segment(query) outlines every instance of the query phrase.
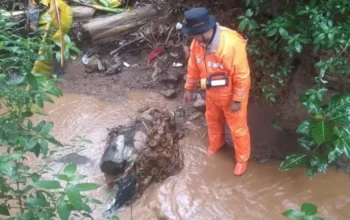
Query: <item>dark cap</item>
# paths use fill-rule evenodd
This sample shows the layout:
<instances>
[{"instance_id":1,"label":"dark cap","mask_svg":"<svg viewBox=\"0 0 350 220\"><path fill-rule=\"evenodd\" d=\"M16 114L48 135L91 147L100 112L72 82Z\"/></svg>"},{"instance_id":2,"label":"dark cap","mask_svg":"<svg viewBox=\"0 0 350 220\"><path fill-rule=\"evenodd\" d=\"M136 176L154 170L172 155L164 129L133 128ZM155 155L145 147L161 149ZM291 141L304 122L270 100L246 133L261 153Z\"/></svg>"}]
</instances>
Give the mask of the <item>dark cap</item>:
<instances>
[{"instance_id":1,"label":"dark cap","mask_svg":"<svg viewBox=\"0 0 350 220\"><path fill-rule=\"evenodd\" d=\"M182 29L182 33L189 35L197 35L202 34L206 32L215 27L216 23L216 19L214 15L209 15L208 9L201 7L198 8L194 8L187 11L186 11L184 15L185 19L185 23Z\"/></svg>"}]
</instances>

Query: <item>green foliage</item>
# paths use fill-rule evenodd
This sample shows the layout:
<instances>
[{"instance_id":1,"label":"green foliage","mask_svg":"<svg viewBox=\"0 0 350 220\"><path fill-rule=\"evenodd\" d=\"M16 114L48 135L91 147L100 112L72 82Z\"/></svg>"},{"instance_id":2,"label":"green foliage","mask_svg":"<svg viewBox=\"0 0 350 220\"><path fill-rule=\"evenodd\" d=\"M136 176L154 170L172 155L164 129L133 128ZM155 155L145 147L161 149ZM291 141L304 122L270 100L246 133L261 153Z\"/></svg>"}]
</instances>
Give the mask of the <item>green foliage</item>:
<instances>
[{"instance_id":1,"label":"green foliage","mask_svg":"<svg viewBox=\"0 0 350 220\"><path fill-rule=\"evenodd\" d=\"M323 87L318 89L311 89L299 96L299 101L307 110L312 117L311 119L303 121L298 127L297 132L301 136L298 140L300 145L303 149L305 153L299 153L287 156L285 160L282 163L280 169L284 171L304 166L307 170L308 177L311 178L315 176L317 172L325 173L329 164L337 160L343 154L350 158L350 95L337 95L331 98L329 102L325 105L322 105L323 101L323 96L327 90Z\"/></svg>"},{"instance_id":2,"label":"green foliage","mask_svg":"<svg viewBox=\"0 0 350 220\"><path fill-rule=\"evenodd\" d=\"M346 52L350 44L350 1L322 0L318 0L306 1L302 0L294 1L283 1L284 7L280 7L276 8L278 16L274 13L269 1L265 0L246 0L247 9L245 13L238 17L239 21L238 30L251 37L251 42L248 48L249 54L253 57L252 68L254 73L269 73L272 79L267 81L261 85L262 92L267 100L274 102L277 97L270 94L276 92L276 88L272 88L272 86L279 88L285 86L285 80L290 75L292 62L284 62L281 58L288 57L291 61L301 54L308 56L318 56L319 61L314 64L318 72L315 78L316 82L322 84L327 83L326 77L327 73L337 73L344 76L350 74L350 67L348 56ZM264 15L266 14L275 15L268 19ZM270 58L272 54L279 57L279 59ZM265 65L260 65L262 61Z\"/></svg>"},{"instance_id":3,"label":"green foliage","mask_svg":"<svg viewBox=\"0 0 350 220\"><path fill-rule=\"evenodd\" d=\"M318 210L316 206L312 204L307 203L303 203L301 207L301 212L294 209L291 209L286 211L282 213L282 215L290 219L299 220L324 220L323 218L316 216Z\"/></svg>"},{"instance_id":4,"label":"green foliage","mask_svg":"<svg viewBox=\"0 0 350 220\"><path fill-rule=\"evenodd\" d=\"M50 134L55 124L44 120L36 124L30 118L36 113L40 113L46 102L54 103L52 97L61 97L62 93L58 86L56 78L49 78L39 73L32 73L34 62L38 59L46 60L48 54L36 55L41 45L40 36L30 36L25 38L15 33L12 22L0 16L0 116L0 199L0 215L2 220L5 216L13 216L8 219L51 219L55 218L68 219L73 215L83 217L90 217L91 209L89 205L101 203L100 201L88 198L84 192L97 189L99 185L81 182L87 177L78 173L76 164L68 164L62 172L50 177L51 169L46 164L35 167L28 167L27 159L35 156L39 159L45 158L53 153L52 149L60 148L64 146ZM48 50L55 45L47 45Z\"/></svg>"}]
</instances>

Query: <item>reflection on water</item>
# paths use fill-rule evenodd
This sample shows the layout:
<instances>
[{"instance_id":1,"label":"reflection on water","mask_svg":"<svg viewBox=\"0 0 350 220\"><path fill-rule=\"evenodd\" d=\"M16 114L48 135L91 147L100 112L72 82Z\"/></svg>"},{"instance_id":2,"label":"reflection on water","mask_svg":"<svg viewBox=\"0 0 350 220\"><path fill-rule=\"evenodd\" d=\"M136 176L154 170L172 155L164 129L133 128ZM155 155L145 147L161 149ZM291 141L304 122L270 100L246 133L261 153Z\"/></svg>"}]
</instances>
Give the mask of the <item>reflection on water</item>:
<instances>
[{"instance_id":1,"label":"reflection on water","mask_svg":"<svg viewBox=\"0 0 350 220\"><path fill-rule=\"evenodd\" d=\"M233 160L233 154L232 149L223 149L214 156L208 158L205 153L205 149L208 143L203 133L207 131L203 128L188 135L181 141L185 152L185 169L179 174L148 188L142 197L130 208L124 208L118 214L121 219L142 219L221 219L238 219L242 220L265 219L285 219L279 214L287 209L298 208L304 202L315 203L319 208L319 214L327 219L350 219L350 200L349 179L346 174L337 173L332 169L325 175L317 175L312 181L306 177L303 169L286 172L278 171L278 163L260 164L250 163L247 173L241 177L232 176ZM71 94L67 94L62 98L56 100L54 104L47 105L45 111L50 117L38 116L35 120L48 120L53 121L55 125L53 132L56 138L66 143L77 135L87 136L94 144L86 144L87 149L78 154L87 158L92 162L79 164L79 171L90 176L88 180L97 182L105 185L105 179L99 168L99 160L103 153L107 129L127 122L136 116L137 109L146 104L152 107L160 107L175 108L177 103L163 100L159 95L144 92L140 93L133 92L126 96L131 99L123 102L113 103L98 100L89 97ZM90 195L103 200L115 194L105 186ZM103 206L93 212L96 219L102 219L101 212L107 207ZM58 167L63 165L58 163Z\"/></svg>"}]
</instances>

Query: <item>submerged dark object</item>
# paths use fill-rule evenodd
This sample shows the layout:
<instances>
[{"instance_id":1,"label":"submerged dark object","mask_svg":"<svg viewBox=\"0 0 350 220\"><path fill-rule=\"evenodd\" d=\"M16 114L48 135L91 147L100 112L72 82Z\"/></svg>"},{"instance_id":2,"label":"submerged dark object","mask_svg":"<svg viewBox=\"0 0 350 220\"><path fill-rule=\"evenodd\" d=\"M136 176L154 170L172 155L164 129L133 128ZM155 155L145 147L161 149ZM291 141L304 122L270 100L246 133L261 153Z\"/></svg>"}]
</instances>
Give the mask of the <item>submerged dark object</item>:
<instances>
[{"instance_id":1,"label":"submerged dark object","mask_svg":"<svg viewBox=\"0 0 350 220\"><path fill-rule=\"evenodd\" d=\"M129 125L121 126L111 129L108 135L107 148L101 160L101 168L102 172L112 174L116 177L115 183L118 187L114 203L108 212L115 211L124 205L130 204L136 199L141 196L143 192L148 186L154 182L160 182L176 174L183 169L184 165L182 152L178 144L178 140L184 135L182 131L175 122L173 114L169 112L163 112L156 109L150 109L140 115L136 121Z\"/></svg>"},{"instance_id":2,"label":"submerged dark object","mask_svg":"<svg viewBox=\"0 0 350 220\"><path fill-rule=\"evenodd\" d=\"M136 178L133 174L129 175L125 178L118 182L118 190L115 198L115 202L113 206L113 209L118 209L128 202L135 196L136 190Z\"/></svg>"}]
</instances>

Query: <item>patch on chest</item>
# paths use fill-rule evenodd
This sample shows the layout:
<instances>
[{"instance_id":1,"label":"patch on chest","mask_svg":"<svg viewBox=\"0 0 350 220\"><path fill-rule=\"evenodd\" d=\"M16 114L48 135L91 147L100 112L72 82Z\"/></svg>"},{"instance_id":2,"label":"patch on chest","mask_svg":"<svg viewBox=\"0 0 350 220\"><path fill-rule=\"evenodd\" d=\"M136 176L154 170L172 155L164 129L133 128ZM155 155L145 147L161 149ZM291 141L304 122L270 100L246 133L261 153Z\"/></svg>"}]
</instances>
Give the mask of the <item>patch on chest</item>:
<instances>
[{"instance_id":1,"label":"patch on chest","mask_svg":"<svg viewBox=\"0 0 350 220\"><path fill-rule=\"evenodd\" d=\"M196 58L197 65L198 63L199 65L202 61L202 59L200 58Z\"/></svg>"},{"instance_id":2,"label":"patch on chest","mask_svg":"<svg viewBox=\"0 0 350 220\"><path fill-rule=\"evenodd\" d=\"M216 63L209 61L207 65L209 66L207 67L210 67L224 69L224 65L221 63Z\"/></svg>"}]
</instances>

